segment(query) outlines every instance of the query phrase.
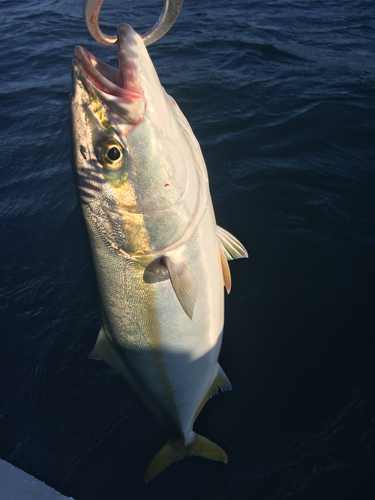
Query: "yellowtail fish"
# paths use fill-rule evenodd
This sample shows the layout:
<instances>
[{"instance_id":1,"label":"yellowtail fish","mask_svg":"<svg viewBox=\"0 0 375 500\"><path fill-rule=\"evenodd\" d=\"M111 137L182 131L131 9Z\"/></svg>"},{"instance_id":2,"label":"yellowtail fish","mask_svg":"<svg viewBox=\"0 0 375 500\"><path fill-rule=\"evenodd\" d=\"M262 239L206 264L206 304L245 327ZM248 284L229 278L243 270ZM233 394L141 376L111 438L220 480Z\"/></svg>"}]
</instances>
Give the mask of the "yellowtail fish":
<instances>
[{"instance_id":1,"label":"yellowtail fish","mask_svg":"<svg viewBox=\"0 0 375 500\"><path fill-rule=\"evenodd\" d=\"M238 240L216 224L209 189L207 172L199 145L186 119L175 102L163 89L141 37L127 24L118 27L118 70L103 63L82 47L75 47L73 66L73 89L71 104L73 159L81 205L89 236L100 296L102 325L91 357L105 362L120 372L159 419L171 429L173 436L154 458L147 470L145 478L146 483L173 462L190 454L227 463L227 456L221 448L193 431L193 424L206 401L219 390L231 390L231 384L218 362L224 319L224 284L229 292L231 284L228 260L247 256L246 250Z\"/></svg>"}]
</instances>

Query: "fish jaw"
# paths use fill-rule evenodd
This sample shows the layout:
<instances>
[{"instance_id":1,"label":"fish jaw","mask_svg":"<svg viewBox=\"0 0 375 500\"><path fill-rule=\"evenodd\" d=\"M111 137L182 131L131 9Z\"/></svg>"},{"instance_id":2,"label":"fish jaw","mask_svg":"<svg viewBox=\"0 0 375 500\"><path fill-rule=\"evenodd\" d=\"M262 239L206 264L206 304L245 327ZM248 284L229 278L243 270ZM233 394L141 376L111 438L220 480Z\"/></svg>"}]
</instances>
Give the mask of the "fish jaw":
<instances>
[{"instance_id":1,"label":"fish jaw","mask_svg":"<svg viewBox=\"0 0 375 500\"><path fill-rule=\"evenodd\" d=\"M72 108L73 160L78 176L78 184L82 203L100 223L106 217L106 231L111 245L128 255L140 258L148 257L161 255L182 245L192 236L204 215L209 197L207 172L199 146L185 118L174 101L166 93L162 87L141 37L129 25L120 25L118 29L118 47L119 69L115 69L101 62L85 49L78 47L74 51ZM115 142L123 154L124 163L117 173L104 167L100 157L103 142L107 146Z\"/></svg>"},{"instance_id":2,"label":"fish jaw","mask_svg":"<svg viewBox=\"0 0 375 500\"><path fill-rule=\"evenodd\" d=\"M74 51L75 64L80 68L81 72L79 78L90 93L97 96L106 106L108 111L113 113L112 119L118 121L123 129L123 133L128 132L131 128L125 126L129 124L135 125L141 120L145 110L146 100L139 82L136 60L137 54L133 48L138 42L135 36L122 36L118 51L119 61L119 68L116 69L104 63L97 58L83 47L77 46Z\"/></svg>"}]
</instances>

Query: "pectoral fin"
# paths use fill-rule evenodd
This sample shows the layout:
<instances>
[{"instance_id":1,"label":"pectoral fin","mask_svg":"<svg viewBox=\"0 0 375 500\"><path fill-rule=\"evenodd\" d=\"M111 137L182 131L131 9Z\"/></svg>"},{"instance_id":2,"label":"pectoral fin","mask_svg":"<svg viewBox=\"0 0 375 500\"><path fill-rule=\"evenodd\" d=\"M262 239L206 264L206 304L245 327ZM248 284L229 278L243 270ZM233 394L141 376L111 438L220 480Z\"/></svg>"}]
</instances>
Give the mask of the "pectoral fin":
<instances>
[{"instance_id":1,"label":"pectoral fin","mask_svg":"<svg viewBox=\"0 0 375 500\"><path fill-rule=\"evenodd\" d=\"M231 260L241 258L247 258L248 254L244 246L240 242L240 241L227 231L219 226L217 226L217 235L221 243L222 243L227 260Z\"/></svg>"},{"instance_id":2,"label":"pectoral fin","mask_svg":"<svg viewBox=\"0 0 375 500\"><path fill-rule=\"evenodd\" d=\"M187 265L183 262L175 262L169 256L164 256L163 262L168 271L172 286L182 307L190 319L192 319L199 288L197 280L193 274L190 271Z\"/></svg>"}]
</instances>

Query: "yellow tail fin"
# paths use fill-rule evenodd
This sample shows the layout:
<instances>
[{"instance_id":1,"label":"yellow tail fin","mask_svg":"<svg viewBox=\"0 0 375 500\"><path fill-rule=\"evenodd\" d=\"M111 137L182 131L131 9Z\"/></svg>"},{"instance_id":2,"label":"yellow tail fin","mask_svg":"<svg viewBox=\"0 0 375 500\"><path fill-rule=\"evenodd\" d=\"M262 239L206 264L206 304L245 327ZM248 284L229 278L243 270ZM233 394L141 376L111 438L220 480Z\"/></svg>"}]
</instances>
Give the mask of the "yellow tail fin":
<instances>
[{"instance_id":1,"label":"yellow tail fin","mask_svg":"<svg viewBox=\"0 0 375 500\"><path fill-rule=\"evenodd\" d=\"M145 476L145 482L147 483L171 464L176 461L180 460L186 456L200 456L204 458L223 462L227 464L228 460L226 453L218 446L204 437L194 433L194 439L189 444L185 444L182 436L171 438L163 447L154 458L147 469Z\"/></svg>"}]
</instances>

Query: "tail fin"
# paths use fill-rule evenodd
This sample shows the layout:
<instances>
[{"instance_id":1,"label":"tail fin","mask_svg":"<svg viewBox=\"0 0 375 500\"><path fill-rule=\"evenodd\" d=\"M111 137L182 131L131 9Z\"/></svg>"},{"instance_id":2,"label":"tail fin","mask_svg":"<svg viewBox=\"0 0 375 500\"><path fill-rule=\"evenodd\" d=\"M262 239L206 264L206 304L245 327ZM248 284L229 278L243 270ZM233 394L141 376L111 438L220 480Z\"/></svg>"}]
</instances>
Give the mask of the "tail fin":
<instances>
[{"instance_id":1,"label":"tail fin","mask_svg":"<svg viewBox=\"0 0 375 500\"><path fill-rule=\"evenodd\" d=\"M204 458L223 462L227 464L228 460L226 453L218 446L209 440L195 433L194 434L194 439L189 444L185 444L183 437L180 436L171 438L158 453L151 462L145 474L145 482L148 482L174 462L182 459L186 456L200 456Z\"/></svg>"}]
</instances>

